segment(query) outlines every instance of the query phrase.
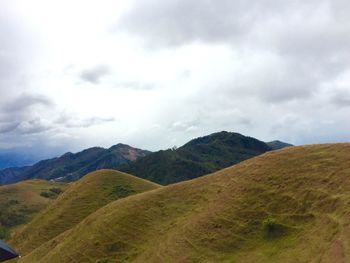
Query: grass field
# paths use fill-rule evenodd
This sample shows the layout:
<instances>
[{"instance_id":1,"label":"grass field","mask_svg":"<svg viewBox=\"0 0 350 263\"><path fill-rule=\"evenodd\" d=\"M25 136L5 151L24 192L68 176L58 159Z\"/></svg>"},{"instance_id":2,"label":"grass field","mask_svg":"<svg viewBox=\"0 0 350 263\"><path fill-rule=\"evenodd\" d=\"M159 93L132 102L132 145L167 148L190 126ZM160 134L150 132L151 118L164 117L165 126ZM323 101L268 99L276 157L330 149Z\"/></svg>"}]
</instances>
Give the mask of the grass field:
<instances>
[{"instance_id":1,"label":"grass field","mask_svg":"<svg viewBox=\"0 0 350 263\"><path fill-rule=\"evenodd\" d=\"M22 255L28 252L65 231L71 228L93 212L114 200L160 187L158 185L123 173L112 170L100 170L87 175L77 182L71 184L69 188L53 203L37 216L28 224L24 227L14 232L11 238L10 242Z\"/></svg>"},{"instance_id":2,"label":"grass field","mask_svg":"<svg viewBox=\"0 0 350 263\"><path fill-rule=\"evenodd\" d=\"M77 225L40 246L22 258L19 262L93 262L97 263L120 262L243 262L247 263L281 262L285 263L306 262L350 262L350 144L335 144L294 147L265 154L207 176L135 195L112 202L93 213ZM19 239L17 244L19 249L23 244Z\"/></svg>"},{"instance_id":3,"label":"grass field","mask_svg":"<svg viewBox=\"0 0 350 263\"><path fill-rule=\"evenodd\" d=\"M0 186L0 238L7 238L10 230L19 225L26 223L36 214L46 207L51 201L59 195L50 190L61 189L62 192L66 188L66 184L60 183L56 183L40 180L30 180L10 185ZM51 193L50 198L43 196L43 193Z\"/></svg>"}]
</instances>

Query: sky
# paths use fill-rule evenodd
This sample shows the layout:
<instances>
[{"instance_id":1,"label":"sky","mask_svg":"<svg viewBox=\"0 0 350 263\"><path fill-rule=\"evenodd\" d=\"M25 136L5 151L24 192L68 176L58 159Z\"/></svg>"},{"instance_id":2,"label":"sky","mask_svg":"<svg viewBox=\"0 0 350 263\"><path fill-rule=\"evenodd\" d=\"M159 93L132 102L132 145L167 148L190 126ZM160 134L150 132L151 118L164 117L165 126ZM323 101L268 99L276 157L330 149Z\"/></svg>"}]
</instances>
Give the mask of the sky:
<instances>
[{"instance_id":1,"label":"sky","mask_svg":"<svg viewBox=\"0 0 350 263\"><path fill-rule=\"evenodd\" d=\"M0 150L22 149L47 155L80 150L93 146L107 147L120 142L144 149L156 150L179 146L193 138L224 130L240 133L266 141L277 139L298 145L303 144L350 141L350 19L350 0L292 0L286 1L264 0L103 0L29 0L0 0Z\"/></svg>"}]
</instances>

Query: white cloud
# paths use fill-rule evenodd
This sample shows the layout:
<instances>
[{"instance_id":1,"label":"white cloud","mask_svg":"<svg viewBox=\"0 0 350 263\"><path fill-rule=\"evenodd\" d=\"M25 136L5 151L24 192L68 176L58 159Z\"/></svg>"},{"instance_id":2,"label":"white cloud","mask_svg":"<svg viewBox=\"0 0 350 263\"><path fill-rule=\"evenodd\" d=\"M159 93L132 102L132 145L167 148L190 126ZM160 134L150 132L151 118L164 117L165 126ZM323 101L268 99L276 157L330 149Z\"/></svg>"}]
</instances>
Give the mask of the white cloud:
<instances>
[{"instance_id":1,"label":"white cloud","mask_svg":"<svg viewBox=\"0 0 350 263\"><path fill-rule=\"evenodd\" d=\"M305 143L350 140L348 118L350 114L349 50L350 42L349 2L344 0L300 1L278 2L270 0L255 1L205 0L200 2L192 0L138 0L126 1L100 0L84 1L4 0L0 4L0 131L3 136L0 145L13 146L24 144L33 146L44 145L72 151L95 145L107 146L121 142L153 150L179 145L194 137L222 130L236 131L265 140L280 139L296 143Z\"/></svg>"}]
</instances>

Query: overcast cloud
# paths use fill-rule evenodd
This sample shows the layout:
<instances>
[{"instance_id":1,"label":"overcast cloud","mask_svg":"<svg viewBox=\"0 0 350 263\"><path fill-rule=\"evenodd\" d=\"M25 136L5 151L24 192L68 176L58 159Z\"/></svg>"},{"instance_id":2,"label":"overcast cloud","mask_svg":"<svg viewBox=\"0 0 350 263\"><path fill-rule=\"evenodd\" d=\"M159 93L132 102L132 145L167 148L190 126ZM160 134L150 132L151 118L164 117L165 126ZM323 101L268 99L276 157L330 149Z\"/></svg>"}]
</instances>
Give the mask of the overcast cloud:
<instances>
[{"instance_id":1,"label":"overcast cloud","mask_svg":"<svg viewBox=\"0 0 350 263\"><path fill-rule=\"evenodd\" d=\"M350 141L350 19L350 2L346 0L275 1L269 0L250 1L244 0L137 0L121 1L107 0L77 1L5 0L0 3L0 149L21 147L46 149L46 152L75 151L92 146L109 146L120 142L152 150L179 146L194 137L222 130L235 131L264 140L278 139L297 144Z\"/></svg>"}]
</instances>

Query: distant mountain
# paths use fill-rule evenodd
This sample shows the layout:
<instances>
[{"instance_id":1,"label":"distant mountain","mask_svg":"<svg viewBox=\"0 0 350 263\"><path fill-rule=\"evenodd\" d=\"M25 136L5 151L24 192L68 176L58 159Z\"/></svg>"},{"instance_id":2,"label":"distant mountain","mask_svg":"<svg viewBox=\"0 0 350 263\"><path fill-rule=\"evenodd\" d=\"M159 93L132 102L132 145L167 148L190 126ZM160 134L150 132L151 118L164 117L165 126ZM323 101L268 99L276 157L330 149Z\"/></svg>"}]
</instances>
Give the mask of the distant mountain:
<instances>
[{"instance_id":1,"label":"distant mountain","mask_svg":"<svg viewBox=\"0 0 350 263\"><path fill-rule=\"evenodd\" d=\"M273 140L275 141L267 142L267 145L273 150L277 150L288 147L289 147L294 145L287 143L277 140Z\"/></svg>"},{"instance_id":2,"label":"distant mountain","mask_svg":"<svg viewBox=\"0 0 350 263\"><path fill-rule=\"evenodd\" d=\"M9 168L0 171L0 184L7 184L34 178L59 181L74 181L93 171L103 169L116 169L164 185L191 179L219 170L269 151L286 147L291 145L283 142L277 141L266 143L258 140L254 138L235 133L223 131L206 136L194 139L179 148L175 149L162 150L154 153L139 149L134 148L124 144L118 144L108 149L98 147L90 148L75 154L71 153L67 153L58 158L41 161L32 166L20 168Z\"/></svg>"},{"instance_id":3,"label":"distant mountain","mask_svg":"<svg viewBox=\"0 0 350 263\"><path fill-rule=\"evenodd\" d=\"M0 151L0 169L3 169L11 167L21 167L31 165L40 160L40 158L34 157L34 156L18 152L7 150L9 151Z\"/></svg>"},{"instance_id":4,"label":"distant mountain","mask_svg":"<svg viewBox=\"0 0 350 263\"><path fill-rule=\"evenodd\" d=\"M49 180L53 179L61 181L72 181L80 178L90 172L97 170L106 168L111 169L116 168L123 164L126 164L139 158L147 155L151 152L134 148L124 144L118 144L108 149L106 149L99 147L90 148L75 154L68 152L60 157L41 161L30 167L18 168L10 168L0 171L0 184L8 184L28 179L37 178Z\"/></svg>"},{"instance_id":5,"label":"distant mountain","mask_svg":"<svg viewBox=\"0 0 350 263\"><path fill-rule=\"evenodd\" d=\"M6 184L10 182L16 182L21 180L15 180L15 178L22 178L22 174L23 174L30 169L30 166L25 166L23 167L16 167L8 168L1 170L0 171L0 185L2 184Z\"/></svg>"},{"instance_id":6,"label":"distant mountain","mask_svg":"<svg viewBox=\"0 0 350 263\"><path fill-rule=\"evenodd\" d=\"M267 144L254 138L244 136L240 134L223 131L192 140L181 147L177 149L172 149L155 152L126 165L121 166L120 170L151 181L164 185L195 178L224 168L261 154L271 150Z\"/></svg>"}]
</instances>

